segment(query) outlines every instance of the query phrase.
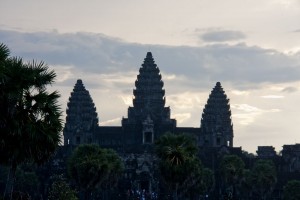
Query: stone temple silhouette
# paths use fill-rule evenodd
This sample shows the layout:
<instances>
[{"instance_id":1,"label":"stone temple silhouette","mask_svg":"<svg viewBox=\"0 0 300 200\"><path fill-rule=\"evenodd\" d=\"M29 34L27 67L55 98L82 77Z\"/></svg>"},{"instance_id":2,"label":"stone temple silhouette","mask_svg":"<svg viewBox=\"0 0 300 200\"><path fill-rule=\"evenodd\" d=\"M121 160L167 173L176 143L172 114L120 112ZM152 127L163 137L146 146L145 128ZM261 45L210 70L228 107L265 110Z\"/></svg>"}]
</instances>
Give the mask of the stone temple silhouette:
<instances>
[{"instance_id":1,"label":"stone temple silhouette","mask_svg":"<svg viewBox=\"0 0 300 200\"><path fill-rule=\"evenodd\" d=\"M200 146L226 146L233 147L233 127L231 119L231 113L229 101L219 81L213 89L203 110L201 122L200 135Z\"/></svg>"},{"instance_id":2,"label":"stone temple silhouette","mask_svg":"<svg viewBox=\"0 0 300 200\"><path fill-rule=\"evenodd\" d=\"M64 135L64 145L75 146L80 144L93 143L98 144L102 147L106 147L113 148L118 151L133 152L141 152L148 148L150 148L156 139L166 132L191 134L195 136L200 147L223 147L221 146L233 147L233 128L229 101L222 87L220 82L217 82L211 93L203 110L201 121L201 126L196 128L192 127L176 127L176 119L171 119L171 111L170 107L165 107L166 98L165 96L164 83L159 69L155 63L151 52L148 52L144 61L140 68L135 82L133 106L128 108L128 118L123 118L120 126L98 126L98 117L94 103L89 93L85 88L81 80L77 80L68 102L67 114L66 121L63 133Z\"/></svg>"}]
</instances>

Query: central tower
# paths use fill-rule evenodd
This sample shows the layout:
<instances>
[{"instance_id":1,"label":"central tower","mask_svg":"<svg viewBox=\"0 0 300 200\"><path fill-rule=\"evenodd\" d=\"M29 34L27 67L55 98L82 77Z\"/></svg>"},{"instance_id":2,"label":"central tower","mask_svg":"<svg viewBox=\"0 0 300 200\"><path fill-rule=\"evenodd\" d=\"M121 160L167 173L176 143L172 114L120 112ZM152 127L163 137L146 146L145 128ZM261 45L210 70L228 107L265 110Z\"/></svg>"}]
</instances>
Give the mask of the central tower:
<instances>
[{"instance_id":1,"label":"central tower","mask_svg":"<svg viewBox=\"0 0 300 200\"><path fill-rule=\"evenodd\" d=\"M170 108L165 106L165 91L163 88L164 84L159 69L155 63L151 52L148 52L144 61L139 70L135 84L136 89L133 90L134 99L133 100L133 107L128 107L128 118L122 118L122 127L127 130L125 132L131 135L132 141L127 141L128 143L145 144L149 144L153 143L155 139L165 132L169 131L173 132L176 126L176 122L174 119L170 119ZM124 138L128 138L127 136Z\"/></svg>"}]
</instances>

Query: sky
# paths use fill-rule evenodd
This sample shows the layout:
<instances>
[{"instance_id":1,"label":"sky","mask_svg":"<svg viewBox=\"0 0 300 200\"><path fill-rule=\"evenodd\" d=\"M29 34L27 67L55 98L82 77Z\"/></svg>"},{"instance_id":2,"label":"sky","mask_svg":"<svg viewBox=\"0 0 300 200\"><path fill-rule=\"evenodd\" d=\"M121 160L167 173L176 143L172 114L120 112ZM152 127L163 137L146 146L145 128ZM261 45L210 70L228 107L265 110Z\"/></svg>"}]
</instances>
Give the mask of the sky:
<instances>
[{"instance_id":1,"label":"sky","mask_svg":"<svg viewBox=\"0 0 300 200\"><path fill-rule=\"evenodd\" d=\"M21 57L26 61L43 61L48 64L49 68L57 73L56 81L49 90L59 90L61 95L60 103L65 112L68 99L77 79L82 79L96 106L101 126L120 126L122 116L127 117L127 108L132 105L134 82L147 52L151 51L155 61L161 72L166 92L166 105L171 107L171 117L177 119L177 125L181 127L199 127L203 108L212 89L219 80L230 101L234 131L234 146L255 154L258 146L274 146L278 153L284 144L300 143L300 66L300 0L228 0L224 1L210 0L191 0L185 1L163 0L112 0L108 1L100 0L57 0L50 1L28 0L24 1L10 0L0 0L0 42L5 44L11 49L11 55Z\"/></svg>"}]
</instances>

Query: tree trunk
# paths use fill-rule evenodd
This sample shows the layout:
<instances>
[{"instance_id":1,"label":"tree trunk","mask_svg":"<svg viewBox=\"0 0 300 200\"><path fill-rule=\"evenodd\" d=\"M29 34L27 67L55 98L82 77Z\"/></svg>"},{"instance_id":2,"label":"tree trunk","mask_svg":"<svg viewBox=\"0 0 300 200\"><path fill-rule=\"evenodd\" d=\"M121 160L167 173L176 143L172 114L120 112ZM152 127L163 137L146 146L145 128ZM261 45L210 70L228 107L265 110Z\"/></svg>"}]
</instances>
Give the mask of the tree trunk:
<instances>
[{"instance_id":1,"label":"tree trunk","mask_svg":"<svg viewBox=\"0 0 300 200\"><path fill-rule=\"evenodd\" d=\"M4 197L4 199L10 198L8 199L12 200L13 191L14 187L15 177L16 179L16 174L17 164L14 162L13 161L10 167L7 180L5 189L3 197Z\"/></svg>"}]
</instances>

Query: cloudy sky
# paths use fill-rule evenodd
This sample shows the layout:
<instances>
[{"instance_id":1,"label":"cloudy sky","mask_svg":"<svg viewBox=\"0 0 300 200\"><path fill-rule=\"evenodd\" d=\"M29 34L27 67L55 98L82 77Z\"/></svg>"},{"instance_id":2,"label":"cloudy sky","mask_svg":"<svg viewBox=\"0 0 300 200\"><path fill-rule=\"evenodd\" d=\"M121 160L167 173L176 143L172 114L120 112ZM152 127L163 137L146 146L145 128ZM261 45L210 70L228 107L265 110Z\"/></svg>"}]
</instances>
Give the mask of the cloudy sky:
<instances>
[{"instance_id":1,"label":"cloudy sky","mask_svg":"<svg viewBox=\"0 0 300 200\"><path fill-rule=\"evenodd\" d=\"M81 78L89 91L96 105L101 125L120 125L122 116L127 117L127 108L132 105L134 82L140 66L148 51L152 52L156 63L160 69L165 83L167 106L171 107L172 117L177 119L178 126L199 127L202 110L213 87L220 81L228 97L230 98L234 128L234 145L254 153L259 145L273 145L277 152L282 149L282 145L300 143L300 50L300 0L228 0L224 1L210 0L191 0L185 1L159 0L91 0L87 1L79 0L44 1L34 0L19 1L15 0L0 0L0 41L8 45L13 55L22 57L26 60L43 60L58 74L56 82L51 89L58 90L62 95L60 102L64 111L70 94L77 79Z\"/></svg>"}]
</instances>

